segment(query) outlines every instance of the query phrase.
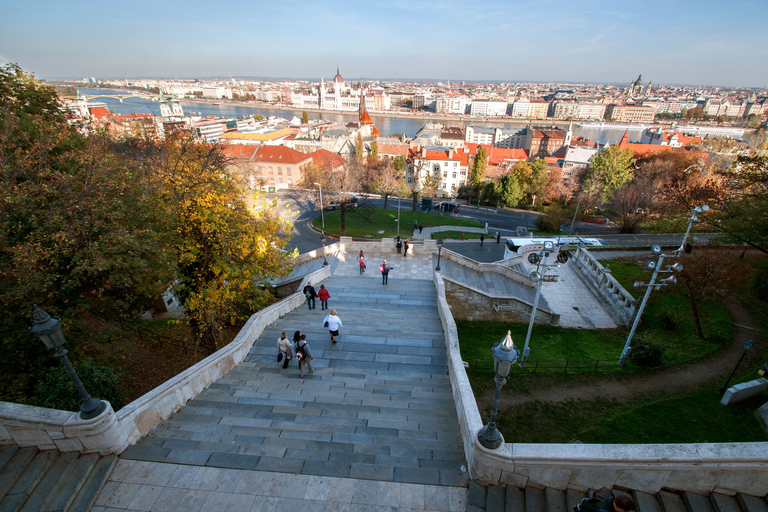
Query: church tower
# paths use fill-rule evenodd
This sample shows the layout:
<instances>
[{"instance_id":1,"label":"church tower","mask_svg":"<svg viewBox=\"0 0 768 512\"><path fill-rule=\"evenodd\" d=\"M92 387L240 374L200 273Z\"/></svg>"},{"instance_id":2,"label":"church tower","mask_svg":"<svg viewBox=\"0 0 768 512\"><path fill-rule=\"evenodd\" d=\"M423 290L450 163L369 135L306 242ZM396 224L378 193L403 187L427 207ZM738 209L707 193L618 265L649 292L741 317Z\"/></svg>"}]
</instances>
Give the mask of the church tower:
<instances>
[{"instance_id":1,"label":"church tower","mask_svg":"<svg viewBox=\"0 0 768 512\"><path fill-rule=\"evenodd\" d=\"M184 115L182 107L174 91L172 94L172 112L174 116L176 116L183 117Z\"/></svg>"},{"instance_id":2,"label":"church tower","mask_svg":"<svg viewBox=\"0 0 768 512\"><path fill-rule=\"evenodd\" d=\"M162 117L170 117L172 116L171 109L166 101L162 92L160 92L159 95L160 108L160 112Z\"/></svg>"},{"instance_id":3,"label":"church tower","mask_svg":"<svg viewBox=\"0 0 768 512\"><path fill-rule=\"evenodd\" d=\"M569 125L568 129L565 135L563 146L568 148L571 144L572 137L573 133L572 126L573 122L571 121Z\"/></svg>"}]
</instances>

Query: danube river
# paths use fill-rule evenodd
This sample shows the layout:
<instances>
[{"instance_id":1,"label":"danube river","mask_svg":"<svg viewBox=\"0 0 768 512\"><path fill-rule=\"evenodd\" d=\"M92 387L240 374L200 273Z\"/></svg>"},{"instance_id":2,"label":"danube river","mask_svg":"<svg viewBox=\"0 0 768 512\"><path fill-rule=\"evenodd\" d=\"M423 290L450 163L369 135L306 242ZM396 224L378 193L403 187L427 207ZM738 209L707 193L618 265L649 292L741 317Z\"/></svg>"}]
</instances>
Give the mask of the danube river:
<instances>
[{"instance_id":1,"label":"danube river","mask_svg":"<svg viewBox=\"0 0 768 512\"><path fill-rule=\"evenodd\" d=\"M216 104L209 100L180 100L184 113L190 115L213 116L219 118L240 118L260 114L266 117L275 116L290 120L294 117L302 117L302 109L276 108L266 105L223 102ZM412 138L431 119L419 118L397 117L375 114L371 114L372 119L382 135L400 133ZM105 102L109 109L119 114L140 113L148 113L156 116L160 115L159 103L143 98L125 98L122 103L117 98L103 98L95 97L88 102ZM448 120L436 117L433 122L440 122L446 125L455 126L476 125L508 128L520 128L531 124L535 126L546 126L548 121L517 121L511 122L491 121L463 118ZM581 137L603 144L607 143L612 144L618 142L625 133L625 129L580 127L574 126L574 136ZM346 113L322 112L306 110L310 119L320 119L343 123L357 121L358 117L357 113ZM132 94L127 91L84 88L77 90L90 98L98 94L117 95ZM630 130L629 135L631 141L639 141L643 130Z\"/></svg>"}]
</instances>

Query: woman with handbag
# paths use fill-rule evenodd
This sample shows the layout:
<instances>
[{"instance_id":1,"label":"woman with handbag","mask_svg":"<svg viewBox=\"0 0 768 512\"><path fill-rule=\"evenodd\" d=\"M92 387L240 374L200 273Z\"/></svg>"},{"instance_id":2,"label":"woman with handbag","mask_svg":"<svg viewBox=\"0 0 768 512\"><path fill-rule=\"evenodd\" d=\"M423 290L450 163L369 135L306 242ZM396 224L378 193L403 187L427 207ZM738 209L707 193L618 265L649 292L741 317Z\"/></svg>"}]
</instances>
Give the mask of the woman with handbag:
<instances>
[{"instance_id":1,"label":"woman with handbag","mask_svg":"<svg viewBox=\"0 0 768 512\"><path fill-rule=\"evenodd\" d=\"M284 360L283 369L287 368L292 357L292 345L291 341L287 337L287 333L282 331L281 337L277 340L278 356L278 363L282 360Z\"/></svg>"},{"instance_id":2,"label":"woman with handbag","mask_svg":"<svg viewBox=\"0 0 768 512\"><path fill-rule=\"evenodd\" d=\"M323 326L328 329L331 337L332 343L335 344L337 343L337 337L339 337L339 328L343 326L341 319L337 315L336 310L331 310L329 314L325 317L324 321Z\"/></svg>"}]
</instances>

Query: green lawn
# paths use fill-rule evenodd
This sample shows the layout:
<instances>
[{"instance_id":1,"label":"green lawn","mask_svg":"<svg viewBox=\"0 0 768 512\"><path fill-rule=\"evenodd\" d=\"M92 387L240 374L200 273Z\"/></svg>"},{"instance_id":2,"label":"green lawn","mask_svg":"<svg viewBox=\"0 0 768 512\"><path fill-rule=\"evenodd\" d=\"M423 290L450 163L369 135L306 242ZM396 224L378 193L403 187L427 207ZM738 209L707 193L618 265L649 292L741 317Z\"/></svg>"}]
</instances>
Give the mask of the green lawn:
<instances>
[{"instance_id":1,"label":"green lawn","mask_svg":"<svg viewBox=\"0 0 768 512\"><path fill-rule=\"evenodd\" d=\"M325 224L325 231L333 234L372 239L391 238L397 236L398 210L371 208L362 206L347 211L345 216L346 224L346 230L343 234L340 230L341 211L324 212ZM429 213L420 212L415 214L410 211L400 210L400 236L404 238L412 236L414 225L414 220L426 227L431 227L445 225L453 225L473 227L483 227L481 223L475 221ZM321 229L322 225L320 215L311 221L316 228Z\"/></svg>"}]
</instances>

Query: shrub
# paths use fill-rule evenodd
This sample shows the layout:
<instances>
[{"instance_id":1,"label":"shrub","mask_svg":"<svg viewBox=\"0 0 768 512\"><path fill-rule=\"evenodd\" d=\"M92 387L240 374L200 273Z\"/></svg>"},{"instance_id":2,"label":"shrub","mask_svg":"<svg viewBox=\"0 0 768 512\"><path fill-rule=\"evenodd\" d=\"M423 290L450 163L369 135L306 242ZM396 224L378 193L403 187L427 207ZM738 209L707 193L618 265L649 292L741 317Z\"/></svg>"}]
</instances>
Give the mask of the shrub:
<instances>
[{"instance_id":1,"label":"shrub","mask_svg":"<svg viewBox=\"0 0 768 512\"><path fill-rule=\"evenodd\" d=\"M663 329L670 332L675 331L680 323L684 320L684 316L679 309L670 305L665 305L662 309L658 317L659 326Z\"/></svg>"},{"instance_id":2,"label":"shrub","mask_svg":"<svg viewBox=\"0 0 768 512\"><path fill-rule=\"evenodd\" d=\"M648 367L650 368L662 366L662 349L656 345L649 342L640 342L633 347L630 355L630 359L633 364L642 367Z\"/></svg>"},{"instance_id":3,"label":"shrub","mask_svg":"<svg viewBox=\"0 0 768 512\"><path fill-rule=\"evenodd\" d=\"M79 411L82 401L76 387L63 365L52 368L41 382L36 385L32 403L37 406L76 412ZM78 376L86 389L91 396L102 400L109 401L115 411L122 407L126 396L118 387L119 377L112 368L99 365L89 360L73 365Z\"/></svg>"}]
</instances>

